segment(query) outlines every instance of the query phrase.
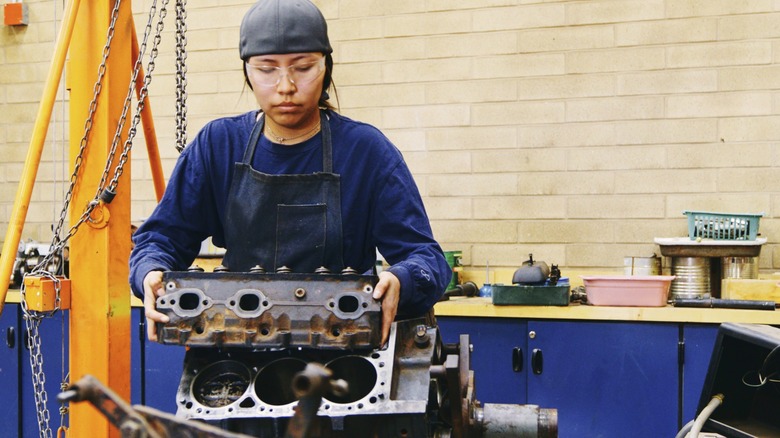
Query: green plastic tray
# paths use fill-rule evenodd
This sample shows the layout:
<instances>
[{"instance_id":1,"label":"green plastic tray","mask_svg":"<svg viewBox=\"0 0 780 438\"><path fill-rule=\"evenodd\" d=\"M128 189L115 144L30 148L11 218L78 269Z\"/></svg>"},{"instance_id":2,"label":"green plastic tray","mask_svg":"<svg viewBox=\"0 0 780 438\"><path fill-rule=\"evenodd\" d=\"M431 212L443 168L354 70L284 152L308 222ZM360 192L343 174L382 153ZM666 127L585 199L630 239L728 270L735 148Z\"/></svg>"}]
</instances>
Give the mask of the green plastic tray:
<instances>
[{"instance_id":1,"label":"green plastic tray","mask_svg":"<svg viewBox=\"0 0 780 438\"><path fill-rule=\"evenodd\" d=\"M570 299L570 284L551 286L535 286L494 284L492 287L492 303L495 305L535 305L558 306L568 306Z\"/></svg>"}]
</instances>

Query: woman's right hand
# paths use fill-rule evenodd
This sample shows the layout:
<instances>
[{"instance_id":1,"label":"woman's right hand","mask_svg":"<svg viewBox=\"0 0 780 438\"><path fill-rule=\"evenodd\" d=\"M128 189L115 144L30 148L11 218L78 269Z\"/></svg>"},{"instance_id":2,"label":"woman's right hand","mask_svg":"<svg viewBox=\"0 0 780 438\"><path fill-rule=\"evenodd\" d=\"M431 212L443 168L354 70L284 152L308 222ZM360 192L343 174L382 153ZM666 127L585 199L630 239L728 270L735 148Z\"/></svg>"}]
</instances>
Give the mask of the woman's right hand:
<instances>
[{"instance_id":1,"label":"woman's right hand","mask_svg":"<svg viewBox=\"0 0 780 438\"><path fill-rule=\"evenodd\" d=\"M144 278L143 282L144 292L144 304L148 339L151 341L157 341L156 322L166 323L169 322L169 317L162 313L156 311L156 299L160 296L164 295L165 291L163 286L162 279L163 273L160 271L150 271Z\"/></svg>"}]
</instances>

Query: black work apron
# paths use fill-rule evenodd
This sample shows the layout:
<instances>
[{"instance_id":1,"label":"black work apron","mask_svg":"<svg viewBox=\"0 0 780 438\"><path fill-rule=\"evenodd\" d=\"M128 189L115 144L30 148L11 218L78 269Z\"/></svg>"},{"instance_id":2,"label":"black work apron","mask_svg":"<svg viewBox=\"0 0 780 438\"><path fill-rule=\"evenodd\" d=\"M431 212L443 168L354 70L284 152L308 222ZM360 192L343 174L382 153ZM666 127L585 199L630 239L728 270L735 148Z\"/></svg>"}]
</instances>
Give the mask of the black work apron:
<instances>
[{"instance_id":1,"label":"black work apron","mask_svg":"<svg viewBox=\"0 0 780 438\"><path fill-rule=\"evenodd\" d=\"M271 175L254 170L251 165L264 125L264 115L256 122L246 148L242 162L234 164L234 173L227 202L225 232L226 252L222 263L232 272L245 272L256 265L260 265L268 272L274 272L283 266L299 273L311 273L323 266L338 274L344 268L342 253L342 227L340 193L340 176L333 173L332 148L330 128L325 112L320 111L323 158L323 172L310 174Z\"/></svg>"}]
</instances>

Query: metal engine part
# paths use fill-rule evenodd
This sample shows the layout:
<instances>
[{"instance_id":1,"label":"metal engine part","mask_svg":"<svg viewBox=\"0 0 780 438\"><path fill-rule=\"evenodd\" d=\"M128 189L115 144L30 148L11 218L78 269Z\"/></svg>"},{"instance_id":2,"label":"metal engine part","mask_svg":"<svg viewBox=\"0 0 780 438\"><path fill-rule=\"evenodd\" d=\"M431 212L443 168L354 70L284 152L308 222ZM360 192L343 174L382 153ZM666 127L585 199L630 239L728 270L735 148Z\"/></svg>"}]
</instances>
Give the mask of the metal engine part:
<instances>
[{"instance_id":1,"label":"metal engine part","mask_svg":"<svg viewBox=\"0 0 780 438\"><path fill-rule=\"evenodd\" d=\"M387 348L364 351L348 351L293 349L271 351L191 349L186 353L184 370L177 395L177 418L215 422L227 419L242 426L232 430L257 436L272 436L299 412L300 406L296 391L296 381L312 364L322 364L334 380L344 381L345 392L327 391L321 395L321 402L312 421L316 421L315 434L305 436L331 437L356 436L391 437L557 437L557 410L530 405L481 404L475 397L474 373L470 369L470 347L468 335L461 335L459 344L441 345L437 327L421 318L394 322Z\"/></svg>"},{"instance_id":2,"label":"metal engine part","mask_svg":"<svg viewBox=\"0 0 780 438\"><path fill-rule=\"evenodd\" d=\"M269 418L292 417L298 400L293 390L293 378L311 363L322 364L333 373L333 378L344 380L349 388L345 394L325 393L318 415L326 417L342 417L350 415L413 414L425 413L429 388L431 359L434 355L435 343L430 341L425 345L404 341L414 337L418 326L423 326L424 336L435 340L436 328L425 327L423 319L394 323L387 349L338 351L326 350L296 349L258 352L250 350L223 350L192 348L186 353L184 370L177 395L178 417L217 420L225 418Z\"/></svg>"},{"instance_id":3,"label":"metal engine part","mask_svg":"<svg viewBox=\"0 0 780 438\"><path fill-rule=\"evenodd\" d=\"M387 344L381 346L381 307L371 296L378 278L351 273L331 274L196 272L165 272L162 277L167 292L157 300L157 309L169 316L170 322L156 326L160 343L189 346L177 394L177 418L185 431L189 422L218 424L230 431L265 437L290 436L332 437L366 436L377 437L420 437L445 438L522 436L547 438L557 436L557 410L532 406L481 404L476 398L475 378L470 366L471 347L468 335L461 335L458 344L443 344L433 315L393 322ZM327 375L327 383L302 396L301 383L320 380Z\"/></svg>"},{"instance_id":4,"label":"metal engine part","mask_svg":"<svg viewBox=\"0 0 780 438\"><path fill-rule=\"evenodd\" d=\"M160 343L201 347L286 348L301 347L324 349L370 349L378 347L381 340L381 305L371 296L378 278L371 275L303 274L293 273L165 272L162 277L166 293L157 299L157 309L171 318L167 324L157 323L158 338Z\"/></svg>"}]
</instances>

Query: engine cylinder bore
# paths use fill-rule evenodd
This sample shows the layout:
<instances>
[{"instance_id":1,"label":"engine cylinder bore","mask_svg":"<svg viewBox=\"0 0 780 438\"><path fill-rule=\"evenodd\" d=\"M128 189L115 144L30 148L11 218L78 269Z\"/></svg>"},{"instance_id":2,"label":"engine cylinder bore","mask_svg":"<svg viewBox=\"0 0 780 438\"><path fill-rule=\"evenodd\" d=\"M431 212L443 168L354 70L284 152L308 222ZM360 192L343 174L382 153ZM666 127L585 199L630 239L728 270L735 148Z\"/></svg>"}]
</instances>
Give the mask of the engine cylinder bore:
<instances>
[{"instance_id":1,"label":"engine cylinder bore","mask_svg":"<svg viewBox=\"0 0 780 438\"><path fill-rule=\"evenodd\" d=\"M294 393L292 382L296 374L305 369L307 363L302 360L293 358L282 358L271 362L266 365L260 370L255 378L254 387L255 393L260 400L268 405L277 406L282 406L296 401L297 399Z\"/></svg>"},{"instance_id":2,"label":"engine cylinder bore","mask_svg":"<svg viewBox=\"0 0 780 438\"><path fill-rule=\"evenodd\" d=\"M333 379L341 379L347 382L348 388L347 392L340 396L330 393L324 397L332 402L345 404L352 403L361 399L370 393L376 385L377 379L377 372L373 364L366 358L359 356L343 356L329 362L326 367L331 370Z\"/></svg>"},{"instance_id":3,"label":"engine cylinder bore","mask_svg":"<svg viewBox=\"0 0 780 438\"><path fill-rule=\"evenodd\" d=\"M202 370L193 380L191 390L195 399L204 406L215 408L227 406L235 402L245 394L250 384L251 376L249 369L241 362L230 360L223 360L210 365Z\"/></svg>"}]
</instances>

